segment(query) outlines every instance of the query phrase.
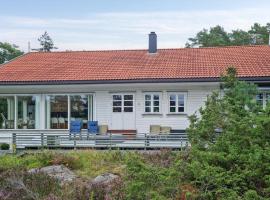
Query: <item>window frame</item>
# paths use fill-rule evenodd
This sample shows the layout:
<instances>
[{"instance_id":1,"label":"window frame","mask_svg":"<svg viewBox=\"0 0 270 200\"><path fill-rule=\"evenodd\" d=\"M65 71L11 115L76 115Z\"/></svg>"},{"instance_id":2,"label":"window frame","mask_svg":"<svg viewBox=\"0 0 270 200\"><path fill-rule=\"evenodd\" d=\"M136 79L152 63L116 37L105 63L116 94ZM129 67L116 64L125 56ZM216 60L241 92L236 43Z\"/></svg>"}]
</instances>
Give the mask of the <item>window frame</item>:
<instances>
[{"instance_id":1,"label":"window frame","mask_svg":"<svg viewBox=\"0 0 270 200\"><path fill-rule=\"evenodd\" d=\"M144 107L143 105L144 110L144 114L161 114L162 112L161 113L162 105L161 107L162 103L162 93L158 92L146 92L142 95L144 95ZM154 102L158 100L154 100L154 96L157 95L159 96L158 103L159 101L159 105L158 106L154 106ZM150 106L146 106L146 101L150 101ZM149 95L150 96L150 100L146 100L146 95ZM159 111L158 112L154 112L154 108L159 108ZM146 112L146 108L150 108L150 112Z\"/></svg>"},{"instance_id":2,"label":"window frame","mask_svg":"<svg viewBox=\"0 0 270 200\"><path fill-rule=\"evenodd\" d=\"M167 93L168 97L167 99L168 103L168 114L186 114L187 112L187 92L169 92ZM179 95L183 95L184 97L184 107L183 105L184 110L183 112L179 112L179 107L183 107L181 106L179 106ZM176 96L175 105L176 106L172 106L170 105L171 99L170 100L171 95L175 95ZM171 107L175 107L175 112L171 112Z\"/></svg>"},{"instance_id":3,"label":"window frame","mask_svg":"<svg viewBox=\"0 0 270 200\"><path fill-rule=\"evenodd\" d=\"M111 96L111 112L116 114L117 113L134 113L135 111L135 94L131 93L113 93ZM118 96L117 95L121 96L121 99L119 100L114 100L114 96ZM121 102L121 105L119 106L114 106L114 102ZM121 111L119 112L114 112L114 108L121 108ZM125 105L125 102L132 102L132 106L129 106ZM125 96L127 96L130 95L132 96L132 100L129 99L125 99ZM125 111L125 108L132 108L132 111L130 112Z\"/></svg>"},{"instance_id":4,"label":"window frame","mask_svg":"<svg viewBox=\"0 0 270 200\"><path fill-rule=\"evenodd\" d=\"M41 118L40 119L41 113L41 94L15 94L15 118L16 116L15 121L15 128L16 130L40 130ZM36 123L34 129L33 128L29 129L22 129L18 128L18 106L19 100L18 102L18 97L35 97L35 107L38 101L39 105L37 109L38 109L39 117L38 115L39 120L39 124L37 125ZM35 122L37 117L38 116L35 116ZM36 127L40 127L38 128L36 128Z\"/></svg>"},{"instance_id":5,"label":"window frame","mask_svg":"<svg viewBox=\"0 0 270 200\"><path fill-rule=\"evenodd\" d=\"M45 108L44 119L45 120L44 123L45 126L44 127L45 130L56 130L54 131L60 130L65 131L70 130L71 112L71 96L75 96L86 95L88 98L88 121L90 120L94 120L95 118L95 112L96 106L95 97L95 93L91 93L92 92L88 93L50 93L44 94L44 104ZM68 104L68 128L66 129L57 129L47 128L47 106L46 108L47 101L47 97L50 96L67 96ZM92 96L91 103L91 105L89 99L90 94ZM92 113L89 111L91 110L90 107L92 104ZM85 130L87 129L83 129L81 130Z\"/></svg>"},{"instance_id":6,"label":"window frame","mask_svg":"<svg viewBox=\"0 0 270 200\"><path fill-rule=\"evenodd\" d=\"M0 131L4 131L15 130L17 129L17 95L11 94L1 94L0 97L13 97L14 99L14 118L13 127L15 128L11 129L0 129ZM30 130L29 128L28 130Z\"/></svg>"},{"instance_id":7,"label":"window frame","mask_svg":"<svg viewBox=\"0 0 270 200\"><path fill-rule=\"evenodd\" d=\"M267 94L268 95L270 96L270 91L268 90L261 90L256 94L255 99L257 104L260 105L258 102L261 101L261 106L262 104L263 109L265 109L267 105L267 103L270 103L270 98L267 98ZM262 95L262 99L258 99L257 97L258 95Z\"/></svg>"}]
</instances>

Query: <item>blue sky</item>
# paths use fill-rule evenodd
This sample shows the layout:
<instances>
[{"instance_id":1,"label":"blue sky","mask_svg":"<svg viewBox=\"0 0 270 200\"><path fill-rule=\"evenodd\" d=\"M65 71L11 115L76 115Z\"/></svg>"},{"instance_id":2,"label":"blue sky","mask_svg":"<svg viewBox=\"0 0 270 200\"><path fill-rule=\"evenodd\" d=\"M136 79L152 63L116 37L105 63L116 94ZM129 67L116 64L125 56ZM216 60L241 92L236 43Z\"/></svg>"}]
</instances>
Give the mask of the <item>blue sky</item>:
<instances>
[{"instance_id":1,"label":"blue sky","mask_svg":"<svg viewBox=\"0 0 270 200\"><path fill-rule=\"evenodd\" d=\"M235 28L248 29L255 21L264 24L270 21L270 0L226 0L221 1L215 0L95 0L48 0L44 1L34 0L1 0L0 25L0 41L5 41L17 44L21 49L26 50L28 41L30 41L32 48L38 47L37 38L46 30L49 32L59 50L83 50L106 49L136 49L147 48L147 34L151 31L156 31L158 35L158 48L170 48L183 47L187 39L203 28L207 28L219 24L225 27L228 31Z\"/></svg>"}]
</instances>

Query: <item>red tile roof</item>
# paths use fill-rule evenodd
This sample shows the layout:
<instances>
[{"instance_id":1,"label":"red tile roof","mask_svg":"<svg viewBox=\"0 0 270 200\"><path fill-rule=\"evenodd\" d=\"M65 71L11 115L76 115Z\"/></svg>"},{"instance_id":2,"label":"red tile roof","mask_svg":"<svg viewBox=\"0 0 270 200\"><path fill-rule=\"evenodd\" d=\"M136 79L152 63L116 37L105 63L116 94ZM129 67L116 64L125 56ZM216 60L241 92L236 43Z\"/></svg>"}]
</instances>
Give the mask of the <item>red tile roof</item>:
<instances>
[{"instance_id":1,"label":"red tile roof","mask_svg":"<svg viewBox=\"0 0 270 200\"><path fill-rule=\"evenodd\" d=\"M88 81L131 80L176 79L190 79L217 78L230 66L237 68L239 77L270 77L270 46L241 46L237 47L201 48L167 49L160 49L157 54L148 54L146 50L123 50L101 51L48 52L30 53L24 55L6 64L0 65L0 83L21 82L31 82L72 81Z\"/></svg>"}]
</instances>

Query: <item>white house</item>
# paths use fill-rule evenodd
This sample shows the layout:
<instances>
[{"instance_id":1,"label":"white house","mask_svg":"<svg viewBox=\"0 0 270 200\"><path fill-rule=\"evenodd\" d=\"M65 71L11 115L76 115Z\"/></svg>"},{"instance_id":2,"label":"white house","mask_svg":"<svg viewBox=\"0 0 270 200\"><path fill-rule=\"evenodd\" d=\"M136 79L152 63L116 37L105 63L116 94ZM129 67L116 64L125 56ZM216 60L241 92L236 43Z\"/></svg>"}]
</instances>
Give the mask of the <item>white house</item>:
<instances>
[{"instance_id":1,"label":"white house","mask_svg":"<svg viewBox=\"0 0 270 200\"><path fill-rule=\"evenodd\" d=\"M30 131L47 130L68 130L72 120L79 119L83 121L83 129L86 129L88 120L98 121L98 125L107 125L109 130L118 132L131 130L140 133L149 133L151 124L169 127L173 130L185 130L189 124L188 117L203 106L208 94L220 88L220 76L228 67L233 66L238 70L238 75L240 79L257 83L263 91L256 97L264 105L270 97L268 90L270 83L270 46L241 46L210 48L157 49L157 36L152 31L149 35L149 50L124 50L90 51L42 52L34 52L26 54L0 66L0 133L20 132L26 129Z\"/></svg>"}]
</instances>

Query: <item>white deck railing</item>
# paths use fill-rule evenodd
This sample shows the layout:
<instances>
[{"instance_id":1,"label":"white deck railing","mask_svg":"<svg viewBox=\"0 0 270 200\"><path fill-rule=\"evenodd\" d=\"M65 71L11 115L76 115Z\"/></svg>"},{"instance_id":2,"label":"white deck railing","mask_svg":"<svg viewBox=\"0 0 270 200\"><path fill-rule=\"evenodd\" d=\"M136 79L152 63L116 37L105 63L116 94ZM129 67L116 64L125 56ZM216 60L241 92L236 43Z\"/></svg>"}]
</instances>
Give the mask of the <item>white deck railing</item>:
<instances>
[{"instance_id":1,"label":"white deck railing","mask_svg":"<svg viewBox=\"0 0 270 200\"><path fill-rule=\"evenodd\" d=\"M0 143L4 140L8 140L12 145L18 149L31 148L90 148L129 149L159 149L163 148L182 149L189 146L187 135L184 133L155 134L145 133L138 133L133 135L129 135L113 133L109 133L104 135L99 135L89 134L84 132L77 134L71 134L67 131L28 131L30 132L25 131L21 132L13 132L7 135L2 133L0 136Z\"/></svg>"}]
</instances>

